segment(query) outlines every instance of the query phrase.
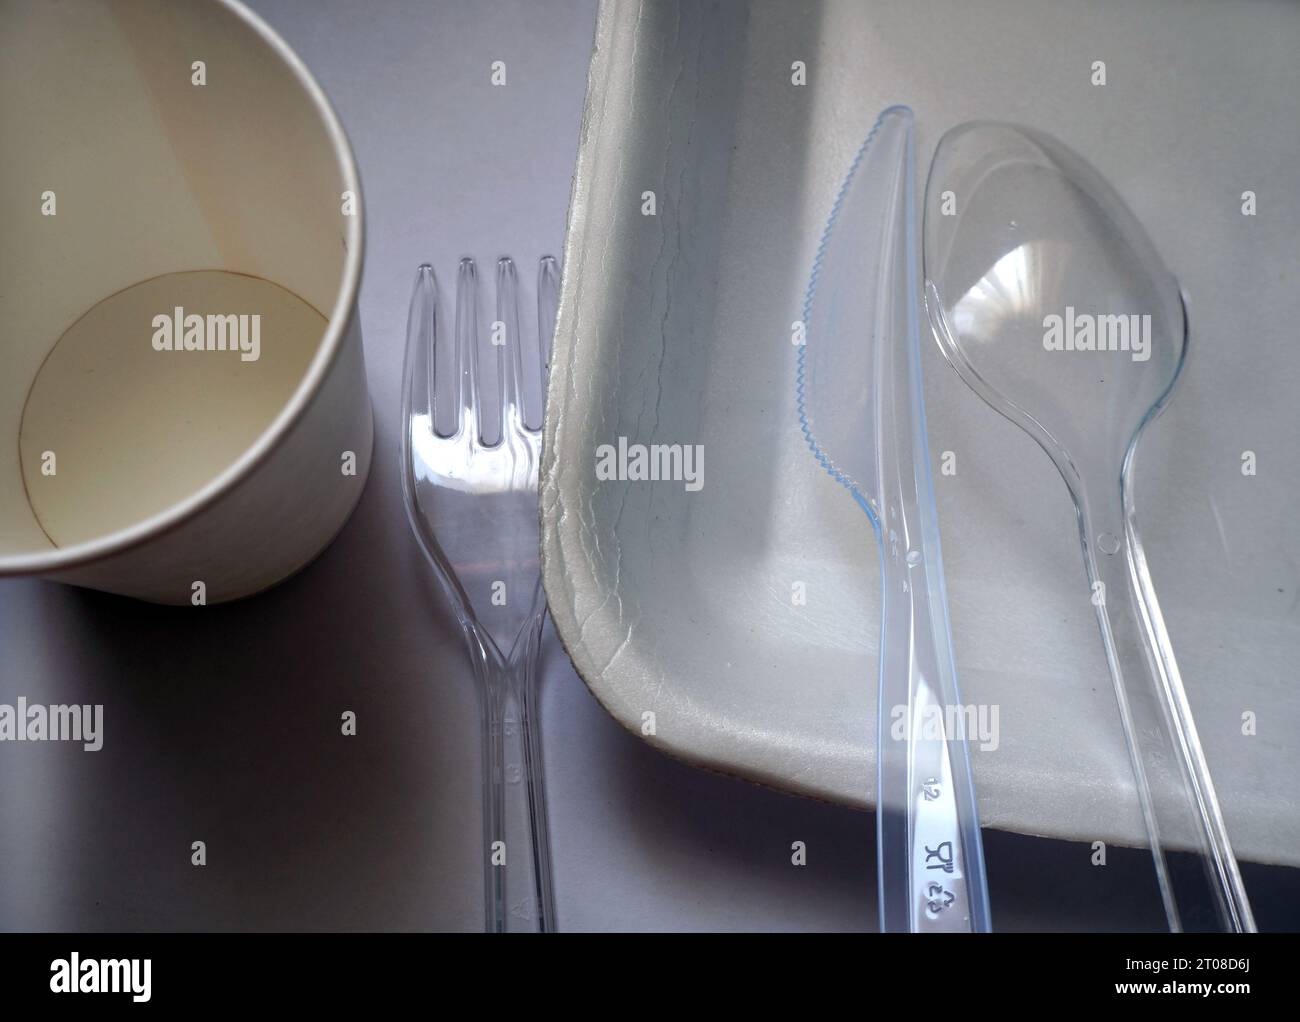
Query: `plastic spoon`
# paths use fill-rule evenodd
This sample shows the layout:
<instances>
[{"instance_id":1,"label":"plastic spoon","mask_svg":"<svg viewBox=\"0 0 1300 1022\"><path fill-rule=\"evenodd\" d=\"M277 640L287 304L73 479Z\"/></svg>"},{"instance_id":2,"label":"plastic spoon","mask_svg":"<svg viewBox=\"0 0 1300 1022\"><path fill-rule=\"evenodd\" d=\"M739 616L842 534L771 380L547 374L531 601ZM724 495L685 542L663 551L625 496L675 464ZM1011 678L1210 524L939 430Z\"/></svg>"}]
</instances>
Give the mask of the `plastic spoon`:
<instances>
[{"instance_id":1,"label":"plastic spoon","mask_svg":"<svg viewBox=\"0 0 1300 1022\"><path fill-rule=\"evenodd\" d=\"M1170 928L1253 929L1254 922L1152 584L1137 529L1132 481L1138 437L1169 397L1186 353L1186 322L1179 289L1140 224L1100 174L1066 146L1044 134L1006 124L972 123L948 131L938 146L928 181L925 211L926 307L935 336L954 369L986 402L1030 434L1052 458L1074 499L1089 589L1079 593L1095 607ZM1173 848L1188 850L1191 858L1166 855Z\"/></svg>"},{"instance_id":2,"label":"plastic spoon","mask_svg":"<svg viewBox=\"0 0 1300 1022\"><path fill-rule=\"evenodd\" d=\"M803 313L806 341L799 350L797 395L802 428L818 461L849 490L874 527L882 557L882 606L878 734L878 877L881 924L884 931L989 931L990 917L981 842L953 658L926 435L920 360L919 274L914 207L914 154L911 110L893 106L882 113L854 161L835 204L814 264Z\"/></svg>"}]
</instances>

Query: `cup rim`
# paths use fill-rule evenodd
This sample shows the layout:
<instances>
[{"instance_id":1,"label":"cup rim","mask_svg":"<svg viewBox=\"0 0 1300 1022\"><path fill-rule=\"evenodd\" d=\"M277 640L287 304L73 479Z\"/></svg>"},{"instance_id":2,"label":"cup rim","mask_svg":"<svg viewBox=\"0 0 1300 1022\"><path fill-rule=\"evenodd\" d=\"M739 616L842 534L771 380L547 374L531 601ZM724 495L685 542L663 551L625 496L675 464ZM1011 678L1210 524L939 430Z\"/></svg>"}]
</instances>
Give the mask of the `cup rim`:
<instances>
[{"instance_id":1,"label":"cup rim","mask_svg":"<svg viewBox=\"0 0 1300 1022\"><path fill-rule=\"evenodd\" d=\"M237 459L192 495L138 522L95 539L46 551L0 556L0 577L40 574L74 568L115 556L174 530L230 492L268 458L315 398L338 356L356 310L364 243L364 209L359 177L349 140L328 98L302 60L271 27L240 0L211 0L230 12L261 38L292 72L324 126L342 174L343 186L357 197L357 214L346 218L346 249L343 274L325 331L316 352L297 388L269 425Z\"/></svg>"}]
</instances>

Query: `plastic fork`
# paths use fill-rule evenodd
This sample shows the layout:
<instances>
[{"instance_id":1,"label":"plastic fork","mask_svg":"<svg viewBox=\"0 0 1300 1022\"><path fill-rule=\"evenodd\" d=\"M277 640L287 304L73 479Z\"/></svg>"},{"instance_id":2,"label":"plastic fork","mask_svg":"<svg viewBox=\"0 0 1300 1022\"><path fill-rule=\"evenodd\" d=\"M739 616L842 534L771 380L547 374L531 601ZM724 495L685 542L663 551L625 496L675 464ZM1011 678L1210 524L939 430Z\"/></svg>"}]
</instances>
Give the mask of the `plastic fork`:
<instances>
[{"instance_id":1,"label":"plastic fork","mask_svg":"<svg viewBox=\"0 0 1300 1022\"><path fill-rule=\"evenodd\" d=\"M483 740L485 921L488 932L554 930L555 924L537 701L538 660L545 605L540 576L537 494L546 360L557 308L559 273L554 257L540 259L537 288L537 333L521 331L517 274L512 259L501 257L496 266L495 316L488 334L479 335L479 278L474 260L462 259L458 266L454 332L448 341L435 273L427 263L418 269L410 308L404 370L402 422L402 486L409 523L455 612L469 650L480 695Z\"/></svg>"}]
</instances>

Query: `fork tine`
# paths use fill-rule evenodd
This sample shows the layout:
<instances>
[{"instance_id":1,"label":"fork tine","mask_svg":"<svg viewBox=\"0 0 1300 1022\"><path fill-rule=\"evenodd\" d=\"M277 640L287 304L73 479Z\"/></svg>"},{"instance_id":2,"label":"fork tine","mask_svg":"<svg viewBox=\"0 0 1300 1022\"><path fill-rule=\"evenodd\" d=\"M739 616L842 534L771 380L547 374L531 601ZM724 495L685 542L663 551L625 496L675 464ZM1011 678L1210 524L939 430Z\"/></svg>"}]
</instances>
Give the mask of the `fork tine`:
<instances>
[{"instance_id":1,"label":"fork tine","mask_svg":"<svg viewBox=\"0 0 1300 1022\"><path fill-rule=\"evenodd\" d=\"M542 393L545 393L550 364L551 347L556 324L560 286L560 275L558 263L554 256L546 255L539 260L537 289L539 350L541 354Z\"/></svg>"},{"instance_id":2,"label":"fork tine","mask_svg":"<svg viewBox=\"0 0 1300 1022\"><path fill-rule=\"evenodd\" d=\"M479 439L479 411L482 407L478 376L478 287L476 263L472 257L461 258L458 266L457 295L455 318L456 326L455 344L457 383L457 399L460 411L460 428L468 432L472 440Z\"/></svg>"},{"instance_id":3,"label":"fork tine","mask_svg":"<svg viewBox=\"0 0 1300 1022\"><path fill-rule=\"evenodd\" d=\"M444 436L454 432L459 416L458 410L443 407L436 394L437 371L436 364L439 353L439 297L436 276L431 266L425 262L418 267L412 294L408 317L406 358L409 364L406 372L410 374L406 386L410 388L409 399L412 414L426 414L434 430Z\"/></svg>"},{"instance_id":4,"label":"fork tine","mask_svg":"<svg viewBox=\"0 0 1300 1022\"><path fill-rule=\"evenodd\" d=\"M497 261L496 315L498 321L504 325L508 364L505 374L502 414L503 427L516 432L525 421L522 360L523 352L523 339L520 332L518 305L518 286L516 269L513 260L508 256L503 256Z\"/></svg>"}]
</instances>

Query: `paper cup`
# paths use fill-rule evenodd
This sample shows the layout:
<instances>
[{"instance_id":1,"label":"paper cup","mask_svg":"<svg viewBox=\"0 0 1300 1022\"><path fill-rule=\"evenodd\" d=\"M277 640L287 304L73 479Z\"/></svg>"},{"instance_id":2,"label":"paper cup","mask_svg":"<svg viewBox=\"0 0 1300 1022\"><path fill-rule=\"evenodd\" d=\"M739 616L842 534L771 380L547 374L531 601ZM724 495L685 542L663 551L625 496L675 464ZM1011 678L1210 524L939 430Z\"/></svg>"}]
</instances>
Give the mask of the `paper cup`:
<instances>
[{"instance_id":1,"label":"paper cup","mask_svg":"<svg viewBox=\"0 0 1300 1022\"><path fill-rule=\"evenodd\" d=\"M335 114L302 63L270 29L240 4L223 0L0 1L0 134L5 152L0 182L0 453L0 575L32 574L172 605L211 603L257 593L301 568L331 542L357 502L368 474L373 435L356 306L362 255L360 192L352 154Z\"/></svg>"}]
</instances>

